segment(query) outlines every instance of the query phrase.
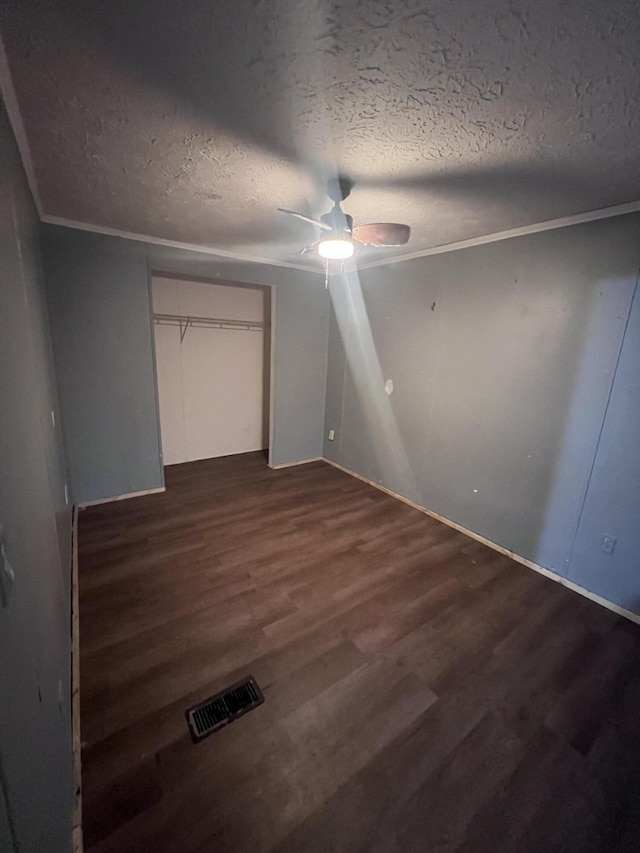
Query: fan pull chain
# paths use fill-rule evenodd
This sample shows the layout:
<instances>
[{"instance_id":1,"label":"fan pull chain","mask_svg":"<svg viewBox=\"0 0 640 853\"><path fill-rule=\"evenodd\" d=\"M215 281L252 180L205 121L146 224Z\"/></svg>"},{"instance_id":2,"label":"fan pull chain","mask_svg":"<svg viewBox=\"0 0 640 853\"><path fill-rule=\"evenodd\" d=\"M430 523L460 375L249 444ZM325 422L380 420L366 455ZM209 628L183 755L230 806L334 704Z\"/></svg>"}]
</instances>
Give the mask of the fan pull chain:
<instances>
[{"instance_id":1,"label":"fan pull chain","mask_svg":"<svg viewBox=\"0 0 640 853\"><path fill-rule=\"evenodd\" d=\"M329 260L327 257L326 261L325 270L325 290L328 290L329 274Z\"/></svg>"}]
</instances>

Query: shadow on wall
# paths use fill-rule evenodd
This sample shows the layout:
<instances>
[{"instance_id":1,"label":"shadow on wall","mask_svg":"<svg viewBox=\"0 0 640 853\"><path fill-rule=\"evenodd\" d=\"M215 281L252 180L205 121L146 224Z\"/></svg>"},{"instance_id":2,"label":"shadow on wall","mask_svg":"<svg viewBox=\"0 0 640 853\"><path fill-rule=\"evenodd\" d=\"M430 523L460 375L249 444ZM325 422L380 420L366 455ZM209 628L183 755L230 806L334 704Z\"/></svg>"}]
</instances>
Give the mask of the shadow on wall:
<instances>
[{"instance_id":1,"label":"shadow on wall","mask_svg":"<svg viewBox=\"0 0 640 853\"><path fill-rule=\"evenodd\" d=\"M566 575L598 446L637 277L637 217L631 216L520 239L333 278L326 430L336 429L336 441L324 443L326 456L510 550L560 574ZM584 579L578 566L571 579L623 606L636 606L637 584L634 589Z\"/></svg>"}]
</instances>

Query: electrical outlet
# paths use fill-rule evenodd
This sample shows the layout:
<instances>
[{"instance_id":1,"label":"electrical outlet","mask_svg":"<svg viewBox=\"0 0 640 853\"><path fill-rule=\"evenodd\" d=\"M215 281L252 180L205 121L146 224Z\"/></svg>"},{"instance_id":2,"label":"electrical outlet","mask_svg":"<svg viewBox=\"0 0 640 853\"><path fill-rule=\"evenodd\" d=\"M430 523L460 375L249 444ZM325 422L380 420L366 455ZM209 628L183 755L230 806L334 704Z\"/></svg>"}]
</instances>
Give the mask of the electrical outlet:
<instances>
[{"instance_id":1,"label":"electrical outlet","mask_svg":"<svg viewBox=\"0 0 640 853\"><path fill-rule=\"evenodd\" d=\"M334 429L330 429L328 433L328 439L331 441L333 441L335 437L335 431Z\"/></svg>"},{"instance_id":2,"label":"electrical outlet","mask_svg":"<svg viewBox=\"0 0 640 853\"><path fill-rule=\"evenodd\" d=\"M601 548L602 552L608 555L612 555L614 551L617 540L616 537L610 536L604 533L602 539Z\"/></svg>"}]
</instances>

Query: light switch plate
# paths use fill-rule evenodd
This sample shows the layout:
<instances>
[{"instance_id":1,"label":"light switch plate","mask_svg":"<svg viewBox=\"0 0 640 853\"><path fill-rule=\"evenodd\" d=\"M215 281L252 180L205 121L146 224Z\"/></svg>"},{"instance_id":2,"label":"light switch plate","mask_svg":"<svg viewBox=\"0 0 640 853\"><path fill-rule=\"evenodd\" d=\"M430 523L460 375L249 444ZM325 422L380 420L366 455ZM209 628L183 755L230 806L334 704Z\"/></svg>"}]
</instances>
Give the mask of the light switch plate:
<instances>
[{"instance_id":1,"label":"light switch plate","mask_svg":"<svg viewBox=\"0 0 640 853\"><path fill-rule=\"evenodd\" d=\"M608 555L612 555L614 551L617 539L614 537L603 533L601 548L604 553Z\"/></svg>"}]
</instances>

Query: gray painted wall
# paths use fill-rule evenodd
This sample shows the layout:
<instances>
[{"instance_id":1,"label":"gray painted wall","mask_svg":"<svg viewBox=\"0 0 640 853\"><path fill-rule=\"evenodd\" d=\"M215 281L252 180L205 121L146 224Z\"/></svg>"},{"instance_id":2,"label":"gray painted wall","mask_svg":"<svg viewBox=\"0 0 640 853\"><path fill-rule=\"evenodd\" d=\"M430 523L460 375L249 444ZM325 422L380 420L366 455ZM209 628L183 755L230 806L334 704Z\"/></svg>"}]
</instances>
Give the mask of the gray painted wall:
<instances>
[{"instance_id":1,"label":"gray painted wall","mask_svg":"<svg viewBox=\"0 0 640 853\"><path fill-rule=\"evenodd\" d=\"M150 269L155 272L166 272L180 275L275 286L276 330L271 379L273 384L274 413L272 459L274 466L322 456L329 311L330 300L321 275L299 270L223 259L206 254L151 245L148 248Z\"/></svg>"},{"instance_id":2,"label":"gray painted wall","mask_svg":"<svg viewBox=\"0 0 640 853\"><path fill-rule=\"evenodd\" d=\"M569 569L570 579L608 599L616 602L636 613L640 613L640 294L637 286L605 417ZM615 537L617 541L611 556L602 552L602 534Z\"/></svg>"},{"instance_id":3,"label":"gray painted wall","mask_svg":"<svg viewBox=\"0 0 640 853\"><path fill-rule=\"evenodd\" d=\"M276 285L276 338L272 369L274 401L273 464L284 464L322 455L329 301L321 276L297 270L224 260L207 254L167 248L58 226L43 226L43 243L56 363L63 412L71 489L74 502L90 501L163 486L149 288L150 273L161 272L208 279Z\"/></svg>"},{"instance_id":4,"label":"gray painted wall","mask_svg":"<svg viewBox=\"0 0 640 853\"><path fill-rule=\"evenodd\" d=\"M58 383L63 414L71 491L75 503L161 487L163 483L156 401L146 250L142 243L55 226L43 226L43 250Z\"/></svg>"},{"instance_id":5,"label":"gray painted wall","mask_svg":"<svg viewBox=\"0 0 640 853\"><path fill-rule=\"evenodd\" d=\"M640 265L640 216L629 215L356 273L332 280L324 455L507 548L566 576L618 360ZM602 560L592 570L580 566L580 549L574 553L571 578L625 606L638 608L640 576L626 549L634 545L627 522L617 525L605 514L597 465L586 505L593 513L581 523L615 535L620 529L619 561L625 564L613 582L595 581L603 569ZM621 482L609 510L615 519L632 514L630 500L638 492L638 474L617 451L617 432L624 407L633 408L628 399L633 369L630 365L611 400L617 403L599 447L602 459L605 445L618 461L613 475ZM637 368L638 345L630 323L620 369L633 362ZM623 439L630 442L638 421L636 402L634 426L629 425ZM384 393L385 380L393 379L393 394ZM325 438L331 427L337 431L333 443Z\"/></svg>"},{"instance_id":6,"label":"gray painted wall","mask_svg":"<svg viewBox=\"0 0 640 853\"><path fill-rule=\"evenodd\" d=\"M15 582L7 607L0 606L0 846L3 851L42 851L62 853L70 850L73 795L71 748L70 645L70 513L64 497L65 471L60 434L61 420L57 402L38 244L38 223L9 125L0 105L0 401L0 523L4 524L7 556L15 572ZM62 705L57 704L60 681ZM58 425L54 430L52 412Z\"/></svg>"}]
</instances>

